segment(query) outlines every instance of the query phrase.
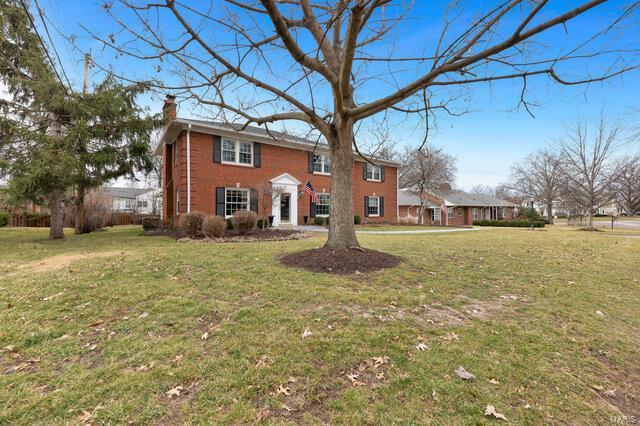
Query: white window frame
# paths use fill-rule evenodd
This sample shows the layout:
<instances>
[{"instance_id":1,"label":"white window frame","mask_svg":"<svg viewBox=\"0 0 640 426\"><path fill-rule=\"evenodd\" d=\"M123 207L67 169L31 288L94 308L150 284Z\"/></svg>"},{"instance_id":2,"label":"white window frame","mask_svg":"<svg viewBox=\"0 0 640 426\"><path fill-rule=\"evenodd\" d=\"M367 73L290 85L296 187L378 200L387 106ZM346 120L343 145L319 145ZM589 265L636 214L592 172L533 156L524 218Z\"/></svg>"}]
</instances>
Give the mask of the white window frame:
<instances>
[{"instance_id":1,"label":"white window frame","mask_svg":"<svg viewBox=\"0 0 640 426\"><path fill-rule=\"evenodd\" d=\"M366 163L366 180L368 181L381 182L382 176L382 166L378 165L373 165L369 163ZM376 170L377 172L377 179L376 176Z\"/></svg>"},{"instance_id":2,"label":"white window frame","mask_svg":"<svg viewBox=\"0 0 640 426\"><path fill-rule=\"evenodd\" d=\"M242 211L245 209L239 209L237 210L230 214L227 214L228 194L229 191L241 191L246 192L246 199L247 199L246 203L247 207L246 210L250 212L251 206L251 190L246 188L238 188L232 187L234 188L225 188L225 192L224 199L225 201L224 206L224 210L225 218L229 218L234 215L232 214L238 211ZM238 204L243 204L241 203L235 203Z\"/></svg>"},{"instance_id":3,"label":"white window frame","mask_svg":"<svg viewBox=\"0 0 640 426\"><path fill-rule=\"evenodd\" d=\"M327 196L328 198L328 204L323 204L319 202L316 206L316 216L321 217L328 217L330 214L330 193L319 193L317 194L320 202L323 196ZM321 206L327 206L327 210L329 212L325 214L323 213L318 213L318 207L320 207Z\"/></svg>"},{"instance_id":4,"label":"white window frame","mask_svg":"<svg viewBox=\"0 0 640 426\"><path fill-rule=\"evenodd\" d=\"M374 197L370 196L368 199L367 212L367 216L370 217L380 217L380 197ZM370 213L370 208L372 208L371 203L372 199L377 201L376 205L376 209L377 213L374 214Z\"/></svg>"},{"instance_id":5,"label":"white window frame","mask_svg":"<svg viewBox=\"0 0 640 426\"><path fill-rule=\"evenodd\" d=\"M447 216L450 220L451 219L455 218L455 212L453 207L448 207L447 210Z\"/></svg>"},{"instance_id":6,"label":"white window frame","mask_svg":"<svg viewBox=\"0 0 640 426\"><path fill-rule=\"evenodd\" d=\"M246 166L253 167L254 149L253 142L244 140L238 140L227 138L223 138L221 142L221 163L226 164L230 164L242 166ZM240 162L240 148L241 144L248 144L250 147L250 160L248 163L244 162ZM225 142L229 142L234 144L234 161L225 160L225 151L229 152L230 150L224 150Z\"/></svg>"},{"instance_id":7,"label":"white window frame","mask_svg":"<svg viewBox=\"0 0 640 426\"><path fill-rule=\"evenodd\" d=\"M473 208L472 211L472 220L477 221L479 216L478 213L478 208Z\"/></svg>"},{"instance_id":8,"label":"white window frame","mask_svg":"<svg viewBox=\"0 0 640 426\"><path fill-rule=\"evenodd\" d=\"M179 212L180 202L179 193L179 189L176 189L175 192L175 214L178 215L179 215L180 211Z\"/></svg>"},{"instance_id":9,"label":"white window frame","mask_svg":"<svg viewBox=\"0 0 640 426\"><path fill-rule=\"evenodd\" d=\"M330 155L326 154L313 154L314 158L313 159L313 174L330 175L331 173L331 160ZM316 164L320 164L320 171L316 171L315 168ZM316 158L320 158L320 163L316 162Z\"/></svg>"},{"instance_id":10,"label":"white window frame","mask_svg":"<svg viewBox=\"0 0 640 426\"><path fill-rule=\"evenodd\" d=\"M497 211L498 218L496 219L501 220L506 219L507 213L507 211L505 207L499 207L498 212Z\"/></svg>"}]
</instances>

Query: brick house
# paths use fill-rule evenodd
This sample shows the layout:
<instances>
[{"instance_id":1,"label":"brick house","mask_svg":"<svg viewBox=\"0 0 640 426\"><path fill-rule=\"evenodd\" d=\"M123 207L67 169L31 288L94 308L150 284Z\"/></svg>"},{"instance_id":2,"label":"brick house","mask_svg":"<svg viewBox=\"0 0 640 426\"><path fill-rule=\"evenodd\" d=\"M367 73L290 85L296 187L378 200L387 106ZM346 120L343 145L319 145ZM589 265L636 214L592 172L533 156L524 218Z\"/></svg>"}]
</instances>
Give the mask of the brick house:
<instances>
[{"instance_id":1,"label":"brick house","mask_svg":"<svg viewBox=\"0 0 640 426\"><path fill-rule=\"evenodd\" d=\"M514 210L518 205L489 195L481 194L473 194L458 190L439 190L423 194L422 198L425 203L424 224L435 225L460 226L467 226L472 225L474 220L512 220L514 216ZM420 208L420 198L407 189L400 189L398 198L399 210L399 218L417 222Z\"/></svg>"},{"instance_id":2,"label":"brick house","mask_svg":"<svg viewBox=\"0 0 640 426\"><path fill-rule=\"evenodd\" d=\"M177 118L174 98L169 96L163 107L165 126L156 153L163 156L163 219L170 224L180 213L200 211L229 218L237 210L253 210L261 216L273 216L274 226L303 224L305 216L310 223L317 216L328 216L330 212L330 184L331 162L327 145L287 134L250 126L244 129L229 124ZM375 160L373 165L360 157L353 162L353 192L354 214L359 214L364 222L397 222L397 163L383 160ZM316 205L301 189L309 180L320 197ZM273 197L263 189L270 184L278 190Z\"/></svg>"}]
</instances>

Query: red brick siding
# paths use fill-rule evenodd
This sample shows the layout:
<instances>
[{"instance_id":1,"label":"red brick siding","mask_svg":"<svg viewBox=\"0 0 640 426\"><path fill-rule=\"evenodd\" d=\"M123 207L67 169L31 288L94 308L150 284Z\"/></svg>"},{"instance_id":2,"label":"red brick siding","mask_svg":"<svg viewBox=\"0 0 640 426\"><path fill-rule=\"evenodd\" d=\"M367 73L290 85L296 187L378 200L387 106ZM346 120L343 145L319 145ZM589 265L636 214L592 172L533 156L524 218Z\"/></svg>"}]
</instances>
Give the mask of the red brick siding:
<instances>
[{"instance_id":1,"label":"red brick siding","mask_svg":"<svg viewBox=\"0 0 640 426\"><path fill-rule=\"evenodd\" d=\"M213 163L213 137L209 134L191 132L190 138L191 154L191 211L200 211L210 214L215 214L215 187L237 187L248 189L256 189L262 184L284 173L288 173L301 182L300 189L309 179L317 192L330 192L330 176L308 173L308 152L301 150L261 143L261 167ZM397 168L385 165L385 182L371 182L363 180L362 162L354 162L353 173L354 213L359 214L364 222L397 222ZM181 212L186 211L186 149L186 132L182 132L179 138L180 163L178 168L172 168L175 194L175 184L180 184ZM384 217L376 218L364 218L364 196L384 196ZM304 216L308 216L310 211L309 196L298 197L298 223L302 224ZM271 214L271 205L265 213L260 202L258 202L259 214ZM174 195L167 192L164 205L170 205ZM169 218L173 216L173 211L167 211L165 217Z\"/></svg>"}]
</instances>

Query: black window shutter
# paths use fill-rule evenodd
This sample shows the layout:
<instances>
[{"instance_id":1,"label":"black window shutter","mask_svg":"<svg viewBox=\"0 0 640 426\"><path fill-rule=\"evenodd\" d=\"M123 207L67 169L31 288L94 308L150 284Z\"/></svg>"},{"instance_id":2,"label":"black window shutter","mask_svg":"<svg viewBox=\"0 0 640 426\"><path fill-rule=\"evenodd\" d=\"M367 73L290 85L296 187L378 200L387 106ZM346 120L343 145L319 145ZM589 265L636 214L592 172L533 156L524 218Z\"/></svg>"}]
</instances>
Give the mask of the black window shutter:
<instances>
[{"instance_id":1,"label":"black window shutter","mask_svg":"<svg viewBox=\"0 0 640 426\"><path fill-rule=\"evenodd\" d=\"M380 217L384 217L384 197L379 197L379 215Z\"/></svg>"},{"instance_id":2,"label":"black window shutter","mask_svg":"<svg viewBox=\"0 0 640 426\"><path fill-rule=\"evenodd\" d=\"M256 213L258 213L258 193L256 189L251 189L250 192L250 210Z\"/></svg>"},{"instance_id":3,"label":"black window shutter","mask_svg":"<svg viewBox=\"0 0 640 426\"><path fill-rule=\"evenodd\" d=\"M261 167L261 144L254 141L253 146L253 163L254 167Z\"/></svg>"},{"instance_id":4,"label":"black window shutter","mask_svg":"<svg viewBox=\"0 0 640 426\"><path fill-rule=\"evenodd\" d=\"M217 187L216 190L216 215L224 217L225 215L225 188L223 187Z\"/></svg>"},{"instance_id":5,"label":"black window shutter","mask_svg":"<svg viewBox=\"0 0 640 426\"><path fill-rule=\"evenodd\" d=\"M221 163L221 137L218 135L213 135L213 161L216 163Z\"/></svg>"},{"instance_id":6,"label":"black window shutter","mask_svg":"<svg viewBox=\"0 0 640 426\"><path fill-rule=\"evenodd\" d=\"M380 165L381 181L384 182L385 180L385 167L384 165Z\"/></svg>"},{"instance_id":7,"label":"black window shutter","mask_svg":"<svg viewBox=\"0 0 640 426\"><path fill-rule=\"evenodd\" d=\"M363 180L367 180L367 172L368 164L369 163L365 162L363 164Z\"/></svg>"},{"instance_id":8,"label":"black window shutter","mask_svg":"<svg viewBox=\"0 0 640 426\"><path fill-rule=\"evenodd\" d=\"M366 196L364 198L364 216L367 217L369 216L368 211L369 198L370 197Z\"/></svg>"},{"instance_id":9,"label":"black window shutter","mask_svg":"<svg viewBox=\"0 0 640 426\"><path fill-rule=\"evenodd\" d=\"M313 152L309 152L308 155L308 171L309 173L313 173L314 160L314 156Z\"/></svg>"},{"instance_id":10,"label":"black window shutter","mask_svg":"<svg viewBox=\"0 0 640 426\"><path fill-rule=\"evenodd\" d=\"M314 203L310 200L310 215L309 213L310 218L315 218L316 216L316 204Z\"/></svg>"}]
</instances>

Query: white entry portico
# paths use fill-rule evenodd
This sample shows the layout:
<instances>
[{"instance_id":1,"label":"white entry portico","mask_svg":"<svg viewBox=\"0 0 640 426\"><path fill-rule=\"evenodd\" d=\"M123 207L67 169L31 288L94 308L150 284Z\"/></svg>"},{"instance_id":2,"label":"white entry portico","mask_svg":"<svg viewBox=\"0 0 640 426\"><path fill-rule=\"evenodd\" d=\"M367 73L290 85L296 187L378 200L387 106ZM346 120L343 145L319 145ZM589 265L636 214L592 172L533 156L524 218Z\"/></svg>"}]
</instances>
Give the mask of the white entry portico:
<instances>
[{"instance_id":1,"label":"white entry portico","mask_svg":"<svg viewBox=\"0 0 640 426\"><path fill-rule=\"evenodd\" d=\"M294 225L298 225L297 220L298 214L297 210L298 204L298 186L302 183L288 173L285 173L274 178L270 181L274 190L272 198L272 215L274 216L273 225L278 226L284 223ZM285 197L288 197L288 212L289 220L287 221L282 219L283 209L287 208Z\"/></svg>"}]
</instances>

